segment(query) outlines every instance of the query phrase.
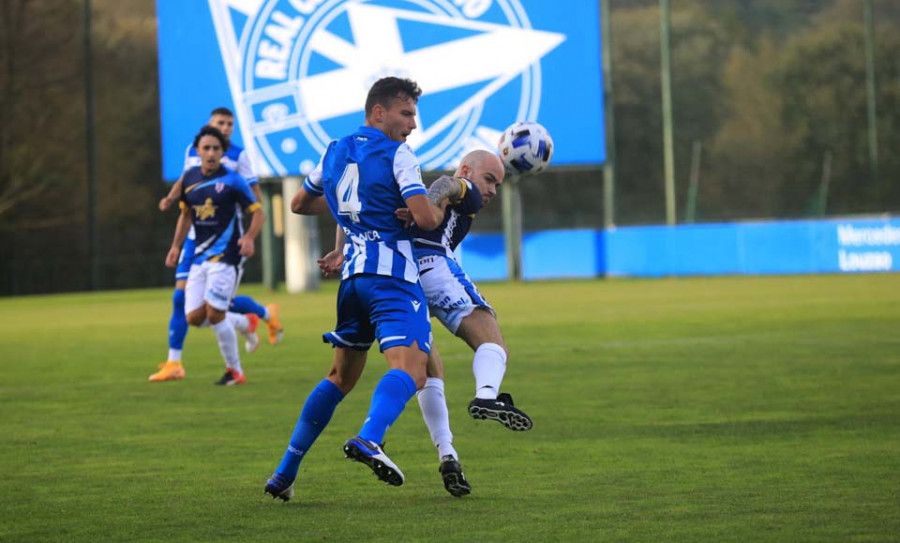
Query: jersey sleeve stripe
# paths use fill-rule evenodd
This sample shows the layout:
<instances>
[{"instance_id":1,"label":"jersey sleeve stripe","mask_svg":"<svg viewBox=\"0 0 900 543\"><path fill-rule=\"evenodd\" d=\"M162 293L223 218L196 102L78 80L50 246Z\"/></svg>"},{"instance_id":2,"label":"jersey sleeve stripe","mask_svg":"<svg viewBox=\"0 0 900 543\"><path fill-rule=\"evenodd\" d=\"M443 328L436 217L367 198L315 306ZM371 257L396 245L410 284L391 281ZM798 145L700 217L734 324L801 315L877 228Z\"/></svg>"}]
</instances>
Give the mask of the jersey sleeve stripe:
<instances>
[{"instance_id":1,"label":"jersey sleeve stripe","mask_svg":"<svg viewBox=\"0 0 900 543\"><path fill-rule=\"evenodd\" d=\"M464 199L468 191L469 184L465 179L461 178L456 178L459 182L462 188L460 195L456 201L456 202L460 202Z\"/></svg>"},{"instance_id":2,"label":"jersey sleeve stripe","mask_svg":"<svg viewBox=\"0 0 900 543\"><path fill-rule=\"evenodd\" d=\"M428 194L424 186L425 185L412 185L406 187L402 189L401 193L404 199L414 195L421 194Z\"/></svg>"},{"instance_id":3,"label":"jersey sleeve stripe","mask_svg":"<svg viewBox=\"0 0 900 543\"><path fill-rule=\"evenodd\" d=\"M316 196L320 196L324 194L324 192L321 186L314 185L308 177L302 185L305 190L310 194Z\"/></svg>"}]
</instances>

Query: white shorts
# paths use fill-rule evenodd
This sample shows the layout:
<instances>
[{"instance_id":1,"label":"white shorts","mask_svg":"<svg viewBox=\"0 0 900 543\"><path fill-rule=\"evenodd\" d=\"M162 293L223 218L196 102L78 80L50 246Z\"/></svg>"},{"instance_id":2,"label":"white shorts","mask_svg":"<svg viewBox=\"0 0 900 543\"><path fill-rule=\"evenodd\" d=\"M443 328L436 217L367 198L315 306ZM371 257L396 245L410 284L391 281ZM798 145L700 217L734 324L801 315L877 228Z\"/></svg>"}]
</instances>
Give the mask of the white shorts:
<instances>
[{"instance_id":1,"label":"white shorts","mask_svg":"<svg viewBox=\"0 0 900 543\"><path fill-rule=\"evenodd\" d=\"M242 268L237 265L206 261L191 266L185 289L185 313L189 314L207 303L212 307L220 311L226 311L236 291L242 275Z\"/></svg>"},{"instance_id":2,"label":"white shorts","mask_svg":"<svg viewBox=\"0 0 900 543\"><path fill-rule=\"evenodd\" d=\"M418 258L418 262L420 270L420 282L424 290L429 310L451 333L455 334L462 320L473 312L478 307L484 308L494 314L492 307L486 302L474 284L457 262L452 257L441 255L429 255Z\"/></svg>"}]
</instances>

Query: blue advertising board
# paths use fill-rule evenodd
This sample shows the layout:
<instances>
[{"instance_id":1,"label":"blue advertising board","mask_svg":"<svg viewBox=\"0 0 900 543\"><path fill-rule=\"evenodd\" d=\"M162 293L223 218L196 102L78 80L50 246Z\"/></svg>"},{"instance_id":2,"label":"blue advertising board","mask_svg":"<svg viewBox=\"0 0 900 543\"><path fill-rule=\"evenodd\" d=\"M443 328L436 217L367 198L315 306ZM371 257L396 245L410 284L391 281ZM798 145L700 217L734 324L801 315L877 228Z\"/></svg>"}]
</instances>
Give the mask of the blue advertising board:
<instances>
[{"instance_id":1,"label":"blue advertising board","mask_svg":"<svg viewBox=\"0 0 900 543\"><path fill-rule=\"evenodd\" d=\"M696 225L622 227L605 230L561 230L524 233L523 238L523 278L529 280L555 278L620 277L661 277L674 276L900 272L900 218L853 218L849 219L704 224ZM508 279L504 239L501 233L472 233L465 239L458 250L458 255L469 276L476 281Z\"/></svg>"},{"instance_id":2,"label":"blue advertising board","mask_svg":"<svg viewBox=\"0 0 900 543\"><path fill-rule=\"evenodd\" d=\"M683 275L847 273L900 271L900 222L896 219L830 219L832 220L731 223L673 226L655 226L620 228L606 232L606 267L602 275L621 276L678 276Z\"/></svg>"},{"instance_id":3,"label":"blue advertising board","mask_svg":"<svg viewBox=\"0 0 900 543\"><path fill-rule=\"evenodd\" d=\"M363 123L363 106L368 88L380 77L391 75L415 79L425 93L419 103L418 129L407 139L425 170L452 169L464 153L476 148L495 149L501 132L514 121L537 121L547 127L555 143L553 165L599 164L606 160L598 2L563 3L532 0L157 0L160 89L164 177L171 180L180 176L185 148L216 106L227 106L236 113L235 142L245 147L260 177L305 174L314 166L330 140L346 135Z\"/></svg>"}]
</instances>

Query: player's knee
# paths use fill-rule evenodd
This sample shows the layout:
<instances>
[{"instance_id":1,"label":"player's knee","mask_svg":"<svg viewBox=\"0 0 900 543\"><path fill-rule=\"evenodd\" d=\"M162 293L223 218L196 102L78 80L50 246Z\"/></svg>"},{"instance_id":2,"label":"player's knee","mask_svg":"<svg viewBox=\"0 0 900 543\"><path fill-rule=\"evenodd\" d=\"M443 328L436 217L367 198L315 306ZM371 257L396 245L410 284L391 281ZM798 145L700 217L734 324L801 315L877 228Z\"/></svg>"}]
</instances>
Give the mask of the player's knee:
<instances>
[{"instance_id":1,"label":"player's knee","mask_svg":"<svg viewBox=\"0 0 900 543\"><path fill-rule=\"evenodd\" d=\"M193 313L188 314L186 318L189 325L197 327L202 326L206 318L205 313L191 312Z\"/></svg>"},{"instance_id":2,"label":"player's knee","mask_svg":"<svg viewBox=\"0 0 900 543\"><path fill-rule=\"evenodd\" d=\"M207 318L205 305L186 312L186 320L190 326L202 327Z\"/></svg>"},{"instance_id":3,"label":"player's knee","mask_svg":"<svg viewBox=\"0 0 900 543\"><path fill-rule=\"evenodd\" d=\"M345 396L351 392L355 386L355 381L346 379L334 368L332 368L327 378L330 382L336 386Z\"/></svg>"},{"instance_id":4,"label":"player's knee","mask_svg":"<svg viewBox=\"0 0 900 543\"><path fill-rule=\"evenodd\" d=\"M421 364L419 360L407 360L402 364L398 365L396 368L406 372L414 381L417 389L421 389L425 385L427 378L427 372L425 358L422 357Z\"/></svg>"},{"instance_id":5,"label":"player's knee","mask_svg":"<svg viewBox=\"0 0 900 543\"><path fill-rule=\"evenodd\" d=\"M367 355L366 351L359 351L354 349L342 348L334 348L334 358L327 379L340 389L345 396L354 388L360 377L365 366Z\"/></svg>"},{"instance_id":6,"label":"player's knee","mask_svg":"<svg viewBox=\"0 0 900 543\"><path fill-rule=\"evenodd\" d=\"M428 376L427 371L427 364L425 363L427 359L423 358L420 363L417 359L416 361L410 360L400 368L408 374L409 374L415 383L417 389L424 387Z\"/></svg>"},{"instance_id":7,"label":"player's knee","mask_svg":"<svg viewBox=\"0 0 900 543\"><path fill-rule=\"evenodd\" d=\"M427 381L427 375L426 371L424 367L418 368L409 367L409 368L403 370L413 379L417 390L422 389L425 385Z\"/></svg>"}]
</instances>

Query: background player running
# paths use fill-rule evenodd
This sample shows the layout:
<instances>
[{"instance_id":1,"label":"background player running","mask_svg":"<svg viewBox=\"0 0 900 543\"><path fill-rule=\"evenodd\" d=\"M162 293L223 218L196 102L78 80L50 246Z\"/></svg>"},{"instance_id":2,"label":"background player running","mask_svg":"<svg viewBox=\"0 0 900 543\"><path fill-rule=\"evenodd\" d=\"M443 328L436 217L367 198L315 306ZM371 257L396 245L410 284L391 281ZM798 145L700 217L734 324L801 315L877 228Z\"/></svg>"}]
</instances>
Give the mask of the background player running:
<instances>
[{"instance_id":1,"label":"background player running","mask_svg":"<svg viewBox=\"0 0 900 543\"><path fill-rule=\"evenodd\" d=\"M234 324L226 318L226 311L240 281L242 261L255 253L255 239L261 229L264 218L261 208L246 181L238 174L221 165L221 158L228 146L228 141L218 129L205 125L193 141L202 163L184 173L181 197L181 209L172 244L166 258L166 266L175 267L189 231L193 230L197 247L186 283L185 296L186 317L189 324L199 327L212 327L226 366L226 372L216 384L226 385L243 384L246 380L241 367ZM239 209L253 215L248 231L244 234Z\"/></svg>"},{"instance_id":2,"label":"background player running","mask_svg":"<svg viewBox=\"0 0 900 543\"><path fill-rule=\"evenodd\" d=\"M183 347L188 328L184 306L186 282L195 250L193 235L189 233L186 239L176 269L176 279L168 334L169 348L167 361L160 365L159 371L150 376L149 381L163 381L184 378L185 372L182 362ZM259 346L256 331L260 318L266 323L269 342L274 345L280 343L283 337L283 331L279 319L278 306L274 304L263 306L248 296L238 295L233 298L228 317L245 338L245 349L251 353ZM243 176L252 189L258 202L263 202L257 178L253 171L249 158L244 149L231 143L230 138L234 129L234 115L228 108L218 107L210 113L209 125L219 129L228 141L229 145L222 158L223 165ZM179 179L171 188L169 194L160 200L159 209L163 212L180 199L183 179ZM200 165L200 158L193 143L186 147L184 171Z\"/></svg>"}]
</instances>

